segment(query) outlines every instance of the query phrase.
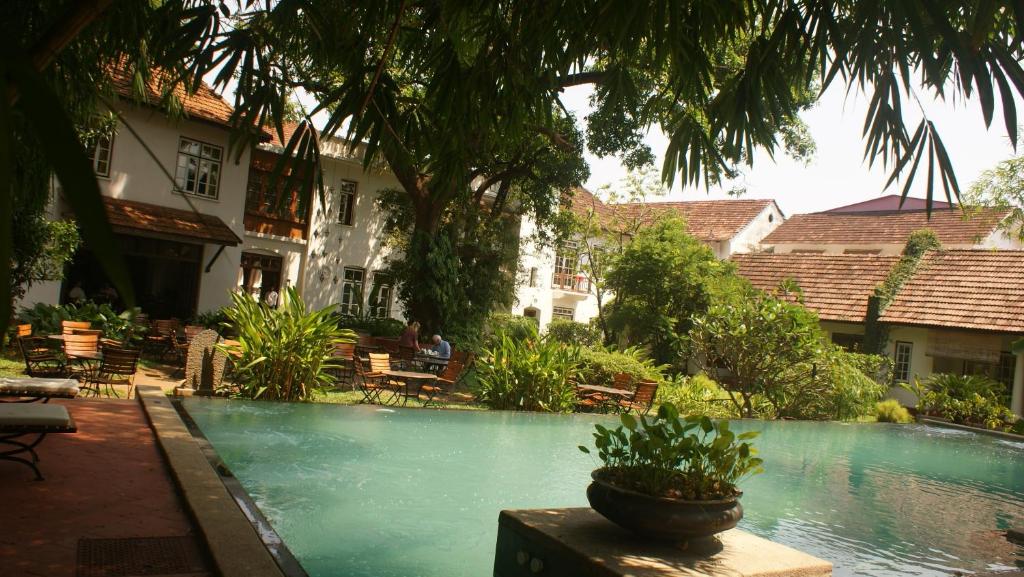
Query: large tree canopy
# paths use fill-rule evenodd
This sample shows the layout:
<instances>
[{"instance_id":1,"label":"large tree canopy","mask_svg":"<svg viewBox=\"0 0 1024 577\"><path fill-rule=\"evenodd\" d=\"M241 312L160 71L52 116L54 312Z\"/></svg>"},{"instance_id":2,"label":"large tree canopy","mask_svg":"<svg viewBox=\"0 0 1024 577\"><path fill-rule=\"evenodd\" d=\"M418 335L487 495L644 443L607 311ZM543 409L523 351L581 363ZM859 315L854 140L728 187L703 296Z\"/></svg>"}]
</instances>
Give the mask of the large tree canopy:
<instances>
[{"instance_id":1,"label":"large tree canopy","mask_svg":"<svg viewBox=\"0 0 1024 577\"><path fill-rule=\"evenodd\" d=\"M565 87L593 83L595 112L583 122L590 149L600 155L619 155L631 166L651 161L639 135L657 125L671 137L662 169L665 180L712 184L754 158L754 150L807 152L796 114L822 89L839 82L872 95L864 127L865 157L891 169L891 183L903 176L905 194L919 168L926 167L928 196L940 186L951 199L960 191L936 125L918 111L915 89L941 97L978 97L986 125L1000 108L1011 140L1016 143L1015 97L1024 96L1024 71L1020 64L1024 10L1018 3L978 0L967 2L848 0L666 0L591 2L576 0L541 2L473 0L296 0L275 2L180 0L159 5L189 25L148 31L108 29L111 34L146 38L145 51L184 56L174 70L188 83L214 73L221 89L236 81L235 98L239 145L252 138L253 124L281 124L289 91L298 87L313 95L330 118L325 129L366 145L368 163L383 158L394 171L415 214L407 258L423 263L438 253L442 227L452 219L451 206L475 202L482 187L530 209L549 207L555 195L528 186L556 164L544 158L550 151L579 155L581 145L562 130L567 118L559 99ZM316 158L317 138L300 130L288 150L302 157ZM438 307L413 301L412 310L432 324L444 320ZM435 266L412 271L422 279L434 279ZM83 24L108 17L96 11ZM487 199L485 206L509 206Z\"/></svg>"}]
</instances>

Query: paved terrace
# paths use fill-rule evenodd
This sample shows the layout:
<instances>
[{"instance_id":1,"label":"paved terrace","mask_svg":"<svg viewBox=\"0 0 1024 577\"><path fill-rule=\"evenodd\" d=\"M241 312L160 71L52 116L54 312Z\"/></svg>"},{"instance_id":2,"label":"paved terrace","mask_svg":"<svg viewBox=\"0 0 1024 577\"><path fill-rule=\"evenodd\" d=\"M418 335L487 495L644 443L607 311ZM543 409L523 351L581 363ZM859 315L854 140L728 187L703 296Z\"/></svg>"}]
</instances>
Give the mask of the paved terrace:
<instances>
[{"instance_id":1,"label":"paved terrace","mask_svg":"<svg viewBox=\"0 0 1024 577\"><path fill-rule=\"evenodd\" d=\"M108 572L93 563L91 571L77 570L78 548L82 539L112 539L195 536L196 530L174 485L142 408L136 400L76 399L65 402L78 425L78 434L49 435L39 447L40 467L47 480L36 483L29 468L17 463L0 461L0 574L6 577L23 576L68 577L102 575L153 575L153 565L145 572ZM185 547L193 553L178 556L190 560L164 575L187 575L193 577L212 575L209 562L198 551ZM98 547L110 543L88 542L80 545ZM150 560L140 559L140 565L151 563L155 557L149 555ZM163 550L163 562L169 562L167 551ZM189 540L176 540L178 545Z\"/></svg>"}]
</instances>

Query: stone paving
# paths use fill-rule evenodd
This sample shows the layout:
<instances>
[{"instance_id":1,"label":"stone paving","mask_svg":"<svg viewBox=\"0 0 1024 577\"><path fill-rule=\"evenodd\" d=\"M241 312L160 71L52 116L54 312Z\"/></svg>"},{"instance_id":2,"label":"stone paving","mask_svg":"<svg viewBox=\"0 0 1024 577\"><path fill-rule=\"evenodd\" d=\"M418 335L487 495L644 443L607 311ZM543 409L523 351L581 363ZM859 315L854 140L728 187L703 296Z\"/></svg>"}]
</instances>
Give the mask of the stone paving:
<instances>
[{"instance_id":1,"label":"stone paving","mask_svg":"<svg viewBox=\"0 0 1024 577\"><path fill-rule=\"evenodd\" d=\"M78 425L79 433L48 436L39 447L40 467L47 480L35 482L31 471L21 464L0 461L0 577L26 576L71 577L76 576L76 553L79 539L193 536L195 528L173 483L142 409L136 400L80 399L64 401Z\"/></svg>"}]
</instances>

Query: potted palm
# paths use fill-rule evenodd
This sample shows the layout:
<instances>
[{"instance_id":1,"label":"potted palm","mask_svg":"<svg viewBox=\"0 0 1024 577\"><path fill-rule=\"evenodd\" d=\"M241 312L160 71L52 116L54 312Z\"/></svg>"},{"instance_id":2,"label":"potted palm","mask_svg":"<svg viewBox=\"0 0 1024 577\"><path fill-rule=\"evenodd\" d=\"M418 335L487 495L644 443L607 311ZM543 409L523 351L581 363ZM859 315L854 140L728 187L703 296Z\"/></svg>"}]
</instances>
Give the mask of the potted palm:
<instances>
[{"instance_id":1,"label":"potted palm","mask_svg":"<svg viewBox=\"0 0 1024 577\"><path fill-rule=\"evenodd\" d=\"M704 415L680 418L674 405L662 404L654 419L623 414L620 426L612 430L597 423L594 435L597 454L603 465L594 471L587 495L593 509L616 524L648 538L679 542L703 539L736 526L744 513L739 501L742 494L736 485L741 479L763 471L756 449L747 441L757 436L758 432L732 433L727 421L713 421ZM579 446L581 451L590 454L590 448Z\"/></svg>"}]
</instances>

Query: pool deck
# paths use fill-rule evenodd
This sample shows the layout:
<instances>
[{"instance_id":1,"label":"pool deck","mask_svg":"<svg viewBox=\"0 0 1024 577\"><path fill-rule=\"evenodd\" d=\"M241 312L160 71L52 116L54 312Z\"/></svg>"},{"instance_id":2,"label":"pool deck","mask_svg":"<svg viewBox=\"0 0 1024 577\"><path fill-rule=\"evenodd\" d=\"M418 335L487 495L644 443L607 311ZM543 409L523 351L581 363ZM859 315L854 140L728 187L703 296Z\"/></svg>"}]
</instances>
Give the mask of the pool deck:
<instances>
[{"instance_id":1,"label":"pool deck","mask_svg":"<svg viewBox=\"0 0 1024 577\"><path fill-rule=\"evenodd\" d=\"M76 399L52 402L67 406L78 426L77 434L49 435L38 448L41 469L47 480L36 482L29 468L17 463L0 461L0 572L4 576L75 576L77 572L77 552L80 539L196 536L198 532L175 485L144 411L137 400ZM206 574L213 575L212 564L205 560ZM189 575L204 575L193 571Z\"/></svg>"}]
</instances>

